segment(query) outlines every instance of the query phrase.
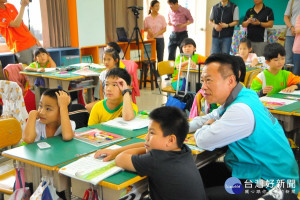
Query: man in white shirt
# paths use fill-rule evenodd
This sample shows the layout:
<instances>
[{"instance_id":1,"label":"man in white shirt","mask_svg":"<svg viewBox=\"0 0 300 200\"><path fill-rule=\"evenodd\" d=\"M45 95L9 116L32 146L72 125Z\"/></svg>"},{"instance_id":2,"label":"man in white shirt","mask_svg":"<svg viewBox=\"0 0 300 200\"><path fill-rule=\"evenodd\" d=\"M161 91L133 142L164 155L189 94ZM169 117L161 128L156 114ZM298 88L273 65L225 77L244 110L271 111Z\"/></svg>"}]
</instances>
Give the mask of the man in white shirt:
<instances>
[{"instance_id":1,"label":"man in white shirt","mask_svg":"<svg viewBox=\"0 0 300 200\"><path fill-rule=\"evenodd\" d=\"M294 180L295 188L290 189L297 193L299 184L298 166L283 130L277 120L263 105L255 92L242 86L239 82L239 66L226 54L215 54L207 58L205 65L201 75L202 88L207 104L216 103L222 105L217 109L213 110L211 113L201 117L195 117L190 123L190 132L195 132L195 138L197 145L201 148L208 150L213 150L228 145L229 148L224 159L224 163L223 168L229 170L229 176L224 178L222 186L216 185L212 185L206 192L210 200L221 199L255 199L259 197L263 194L263 190L271 189L265 183L272 180L276 183L281 180ZM225 182L231 176L240 179L240 183L241 190L229 194ZM222 178L216 175L216 171L209 167L212 171L200 174L207 174L207 178L215 181ZM253 192L244 190L245 184L251 181ZM205 187L207 187L205 178L203 178ZM260 190L259 194L256 190Z\"/></svg>"}]
</instances>

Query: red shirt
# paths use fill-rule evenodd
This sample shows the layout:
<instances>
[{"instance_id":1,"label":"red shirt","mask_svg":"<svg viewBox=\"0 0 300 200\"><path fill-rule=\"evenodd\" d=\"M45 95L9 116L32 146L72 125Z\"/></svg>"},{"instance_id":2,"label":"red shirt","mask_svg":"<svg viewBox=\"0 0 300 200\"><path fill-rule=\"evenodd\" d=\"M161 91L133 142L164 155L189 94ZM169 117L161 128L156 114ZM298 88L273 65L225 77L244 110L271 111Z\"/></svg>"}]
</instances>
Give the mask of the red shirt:
<instances>
[{"instance_id":1,"label":"red shirt","mask_svg":"<svg viewBox=\"0 0 300 200\"><path fill-rule=\"evenodd\" d=\"M8 46L10 50L14 53L30 48L35 45L36 45L36 41L27 27L24 23L23 20L21 23L19 27L11 27L9 26L10 22L14 20L17 17L18 13L17 9L12 4L8 3L5 4L6 9L0 9L0 31L1 35L5 38L7 46Z\"/></svg>"}]
</instances>

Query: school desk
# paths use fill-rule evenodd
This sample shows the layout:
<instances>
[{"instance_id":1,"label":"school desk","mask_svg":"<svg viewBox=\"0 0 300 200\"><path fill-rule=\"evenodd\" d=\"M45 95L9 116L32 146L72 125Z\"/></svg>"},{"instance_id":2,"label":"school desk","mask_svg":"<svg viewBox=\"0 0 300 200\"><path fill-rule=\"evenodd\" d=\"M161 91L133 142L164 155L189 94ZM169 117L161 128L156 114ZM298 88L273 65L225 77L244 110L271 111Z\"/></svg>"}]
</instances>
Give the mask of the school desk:
<instances>
[{"instance_id":1,"label":"school desk","mask_svg":"<svg viewBox=\"0 0 300 200\"><path fill-rule=\"evenodd\" d=\"M66 190L68 195L70 187L69 183L68 178L60 175L58 175L58 165L77 159L77 158L97 150L98 148L94 146L74 139L66 142L62 140L61 136L54 137L43 140L43 142L46 142L52 146L47 149L39 149L36 142L34 143L4 151L2 154L3 156L25 163L25 179L29 182L33 182L33 188L36 189L41 181L41 176L49 176L54 178L54 184L58 191Z\"/></svg>"},{"instance_id":2,"label":"school desk","mask_svg":"<svg viewBox=\"0 0 300 200\"><path fill-rule=\"evenodd\" d=\"M87 101L90 102L92 101L92 88L96 87L96 86L98 82L98 76L92 76L93 80L93 84L91 85L73 89L69 89L70 82L73 81L85 78L85 76L78 75L71 72L61 73L56 71L50 72L43 72L41 73L37 72L21 71L20 73L25 75L28 77L30 85L35 87L34 88L35 94L36 107L38 108L39 103L40 99L40 88L34 85L34 83L36 79L41 77L44 79L45 83L45 88L58 88L59 86L66 91L70 92L77 91L85 89L87 89L87 97L88 97Z\"/></svg>"},{"instance_id":3,"label":"school desk","mask_svg":"<svg viewBox=\"0 0 300 200\"><path fill-rule=\"evenodd\" d=\"M113 200L118 199L122 196L126 194L128 187L139 182L140 182L146 178L147 177L142 177L138 175L135 173L127 171L122 171L109 177L105 179L98 184L97 188L100 189L100 196L104 195L103 196L103 199L108 200ZM72 195L82 198L84 194L84 191L90 187L92 186L88 183L84 182L74 179L71 178L72 191ZM117 145L121 146L125 146L131 144L140 142L144 141L143 139L135 138L131 138L131 139L118 143Z\"/></svg>"},{"instance_id":4,"label":"school desk","mask_svg":"<svg viewBox=\"0 0 300 200\"><path fill-rule=\"evenodd\" d=\"M281 124L286 132L290 132L298 128L300 128L300 118L295 116L294 113L298 110L300 110L300 101L295 101L297 102L287 105L281 106L275 109L270 109L270 111L273 115L276 118L283 123ZM296 96L297 98L297 95L285 94L278 93L270 96L270 97L283 99L287 96Z\"/></svg>"}]
</instances>

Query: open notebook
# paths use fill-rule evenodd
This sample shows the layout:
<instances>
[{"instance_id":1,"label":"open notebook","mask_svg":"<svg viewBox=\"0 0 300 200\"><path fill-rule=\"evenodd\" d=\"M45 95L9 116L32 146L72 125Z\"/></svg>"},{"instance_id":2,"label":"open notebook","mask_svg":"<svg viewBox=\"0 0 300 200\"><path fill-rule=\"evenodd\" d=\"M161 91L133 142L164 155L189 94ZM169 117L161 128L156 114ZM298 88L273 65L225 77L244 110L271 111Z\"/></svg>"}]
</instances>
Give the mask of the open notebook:
<instances>
[{"instance_id":1,"label":"open notebook","mask_svg":"<svg viewBox=\"0 0 300 200\"><path fill-rule=\"evenodd\" d=\"M77 179L86 182L96 185L97 184L104 179L122 170L122 168L116 166L115 161L103 162L103 158L99 159L95 159L94 157L94 153L87 156L81 158L63 167L58 172L69 177Z\"/></svg>"}]
</instances>

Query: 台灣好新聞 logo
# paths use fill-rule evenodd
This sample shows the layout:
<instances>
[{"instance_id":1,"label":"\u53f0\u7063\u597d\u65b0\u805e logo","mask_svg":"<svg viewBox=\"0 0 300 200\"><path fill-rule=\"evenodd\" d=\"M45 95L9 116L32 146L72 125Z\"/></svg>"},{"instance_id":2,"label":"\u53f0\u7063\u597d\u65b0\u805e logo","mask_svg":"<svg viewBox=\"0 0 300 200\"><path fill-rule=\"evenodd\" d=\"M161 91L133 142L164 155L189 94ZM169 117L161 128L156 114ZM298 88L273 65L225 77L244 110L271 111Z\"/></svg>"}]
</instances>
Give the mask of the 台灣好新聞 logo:
<instances>
[{"instance_id":1,"label":"\u53f0\u7063\u597d\u65b0\u805e logo","mask_svg":"<svg viewBox=\"0 0 300 200\"><path fill-rule=\"evenodd\" d=\"M242 185L240 180L238 178L234 177L229 177L231 178L228 178L225 182L224 186L226 191L230 194L241 194L243 191L243 185Z\"/></svg>"}]
</instances>

